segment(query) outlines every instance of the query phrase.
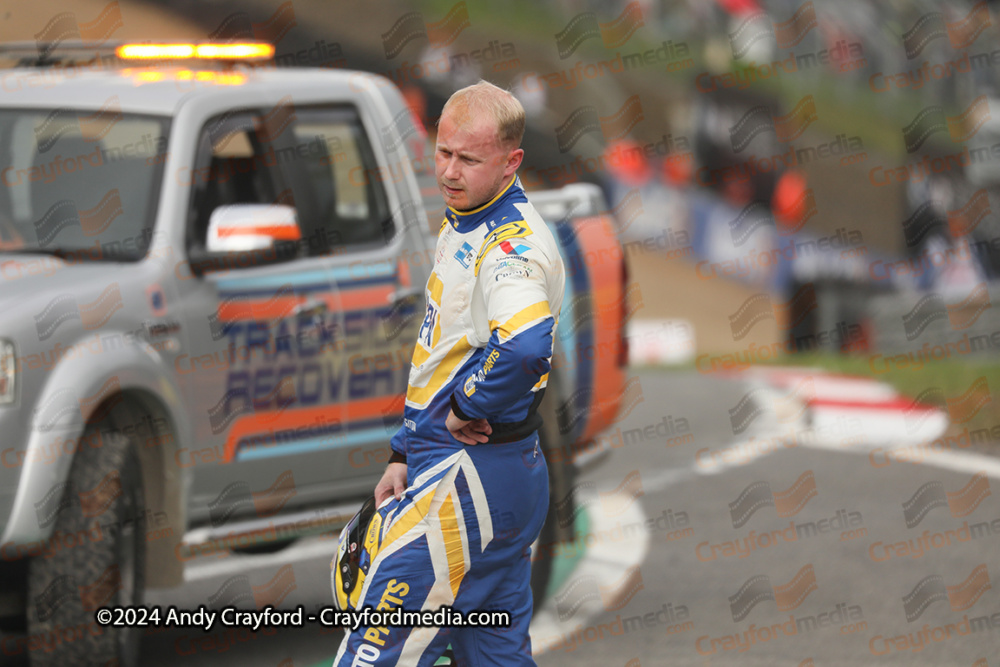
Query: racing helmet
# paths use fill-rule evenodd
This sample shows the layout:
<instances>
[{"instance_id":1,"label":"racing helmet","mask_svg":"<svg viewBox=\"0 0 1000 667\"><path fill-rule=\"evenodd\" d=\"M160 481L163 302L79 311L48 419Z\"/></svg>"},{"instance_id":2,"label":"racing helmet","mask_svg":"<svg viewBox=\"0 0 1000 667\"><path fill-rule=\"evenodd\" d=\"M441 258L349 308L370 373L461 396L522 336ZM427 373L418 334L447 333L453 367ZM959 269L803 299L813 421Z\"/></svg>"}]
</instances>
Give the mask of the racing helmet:
<instances>
[{"instance_id":1,"label":"racing helmet","mask_svg":"<svg viewBox=\"0 0 1000 667\"><path fill-rule=\"evenodd\" d=\"M342 610L355 609L359 600L366 574L377 551L380 540L382 517L378 513L374 496L370 496L363 504L361 508L341 531L335 556L331 565L334 600L338 608Z\"/></svg>"}]
</instances>

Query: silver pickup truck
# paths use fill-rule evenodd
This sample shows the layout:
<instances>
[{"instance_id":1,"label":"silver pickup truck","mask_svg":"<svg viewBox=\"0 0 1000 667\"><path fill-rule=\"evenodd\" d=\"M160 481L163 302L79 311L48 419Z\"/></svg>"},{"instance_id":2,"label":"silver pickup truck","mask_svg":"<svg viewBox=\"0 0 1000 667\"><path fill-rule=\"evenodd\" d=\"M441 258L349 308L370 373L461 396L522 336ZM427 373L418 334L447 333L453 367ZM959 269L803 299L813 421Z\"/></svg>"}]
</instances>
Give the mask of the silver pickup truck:
<instances>
[{"instance_id":1,"label":"silver pickup truck","mask_svg":"<svg viewBox=\"0 0 1000 667\"><path fill-rule=\"evenodd\" d=\"M388 439L397 428L442 210L426 135L391 81L360 72L209 65L196 60L123 64L105 53L59 59L55 52L21 54L9 47L19 65L0 71L0 536L0 619L3 629L26 634L32 664L135 663L138 633L94 625L95 609L142 602L144 588L181 584L186 560L225 550L275 550L303 535L335 532L372 490L388 458ZM571 528L574 449L613 420L624 377L621 329L626 315L626 275L612 220L601 213L601 196L583 185L561 190L529 194L557 231L567 268L567 293L545 409L544 441L552 472L552 507L543 540L564 539ZM535 579L543 587L550 565L539 557Z\"/></svg>"}]
</instances>

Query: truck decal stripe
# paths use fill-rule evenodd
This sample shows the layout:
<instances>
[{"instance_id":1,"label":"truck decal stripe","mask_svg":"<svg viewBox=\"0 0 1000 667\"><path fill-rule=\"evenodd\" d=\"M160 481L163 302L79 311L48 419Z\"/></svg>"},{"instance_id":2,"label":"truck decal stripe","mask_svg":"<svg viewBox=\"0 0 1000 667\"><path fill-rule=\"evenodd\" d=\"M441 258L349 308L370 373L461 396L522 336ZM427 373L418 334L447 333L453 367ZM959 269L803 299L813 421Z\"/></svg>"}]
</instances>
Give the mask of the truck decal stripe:
<instances>
[{"instance_id":1,"label":"truck decal stripe","mask_svg":"<svg viewBox=\"0 0 1000 667\"><path fill-rule=\"evenodd\" d=\"M339 266L298 273L294 275L284 274L220 279L217 283L219 290L274 290L285 284L291 284L296 286L313 284L316 289L329 289L330 283L360 285L367 281L380 282L395 275L396 267L394 262L386 260L368 263L355 262L348 266Z\"/></svg>"},{"instance_id":2,"label":"truck decal stripe","mask_svg":"<svg viewBox=\"0 0 1000 667\"><path fill-rule=\"evenodd\" d=\"M387 436L387 427L382 419L348 423L346 432L333 433L300 439L285 443L260 444L254 443L252 438L245 438L238 443L235 459L239 461L248 460L256 460L280 456L305 454L325 450L359 446L376 443L385 443ZM379 464L385 460L378 460Z\"/></svg>"},{"instance_id":3,"label":"truck decal stripe","mask_svg":"<svg viewBox=\"0 0 1000 667\"><path fill-rule=\"evenodd\" d=\"M291 316L295 307L306 302L306 297L298 295L283 297L272 297L268 299L249 299L242 295L228 296L230 300L220 303L218 309L218 317L220 321L227 322L254 320L278 319ZM329 309L334 311L361 310L373 307L389 305L388 299L393 290L391 283L379 286L360 289L345 289L331 293L328 286L326 292L318 299L326 304Z\"/></svg>"},{"instance_id":4,"label":"truck decal stripe","mask_svg":"<svg viewBox=\"0 0 1000 667\"><path fill-rule=\"evenodd\" d=\"M236 418L228 432L224 452L224 462L230 462L235 460L239 442L248 437L328 423L331 419L331 412L336 410L347 424L368 419L387 417L400 413L401 409L400 395L388 395L374 398L349 401L335 407L326 405L303 408L291 408L279 411L271 411L245 415ZM387 437L383 429L383 438ZM282 446L280 454L285 452Z\"/></svg>"}]
</instances>

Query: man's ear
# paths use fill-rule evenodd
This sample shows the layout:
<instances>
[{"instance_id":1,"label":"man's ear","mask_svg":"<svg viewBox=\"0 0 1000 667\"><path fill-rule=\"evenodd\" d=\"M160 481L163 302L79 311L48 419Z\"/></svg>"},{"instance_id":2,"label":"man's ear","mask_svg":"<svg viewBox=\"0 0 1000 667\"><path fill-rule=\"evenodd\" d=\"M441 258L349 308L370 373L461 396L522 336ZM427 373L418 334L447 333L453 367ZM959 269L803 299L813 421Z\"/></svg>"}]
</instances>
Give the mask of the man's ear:
<instances>
[{"instance_id":1,"label":"man's ear","mask_svg":"<svg viewBox=\"0 0 1000 667\"><path fill-rule=\"evenodd\" d=\"M507 162L505 166L504 174L505 178L515 173L520 166L523 160L524 151L520 148L516 148L508 154Z\"/></svg>"}]
</instances>

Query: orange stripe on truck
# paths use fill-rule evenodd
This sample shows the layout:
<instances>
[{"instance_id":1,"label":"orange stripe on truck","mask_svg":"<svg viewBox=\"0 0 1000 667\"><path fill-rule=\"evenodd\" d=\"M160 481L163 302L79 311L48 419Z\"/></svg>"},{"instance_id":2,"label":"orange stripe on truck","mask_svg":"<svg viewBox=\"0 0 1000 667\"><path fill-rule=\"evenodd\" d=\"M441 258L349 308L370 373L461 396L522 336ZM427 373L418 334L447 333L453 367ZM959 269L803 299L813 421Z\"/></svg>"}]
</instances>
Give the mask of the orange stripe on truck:
<instances>
[{"instance_id":1,"label":"orange stripe on truck","mask_svg":"<svg viewBox=\"0 0 1000 667\"><path fill-rule=\"evenodd\" d=\"M239 441L246 437L295 429L305 426L313 426L330 424L342 417L347 427L352 422L400 414L402 410L402 395L388 395L374 398L350 401L333 406L329 405L270 411L241 416L234 421L227 435L224 452L224 459L227 463L234 460Z\"/></svg>"}]
</instances>

